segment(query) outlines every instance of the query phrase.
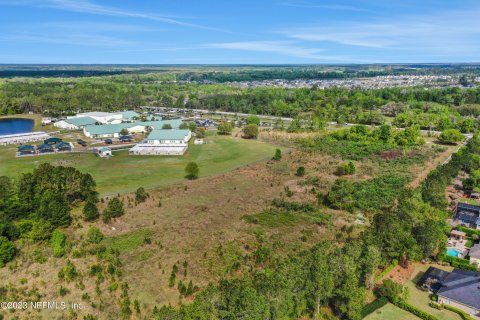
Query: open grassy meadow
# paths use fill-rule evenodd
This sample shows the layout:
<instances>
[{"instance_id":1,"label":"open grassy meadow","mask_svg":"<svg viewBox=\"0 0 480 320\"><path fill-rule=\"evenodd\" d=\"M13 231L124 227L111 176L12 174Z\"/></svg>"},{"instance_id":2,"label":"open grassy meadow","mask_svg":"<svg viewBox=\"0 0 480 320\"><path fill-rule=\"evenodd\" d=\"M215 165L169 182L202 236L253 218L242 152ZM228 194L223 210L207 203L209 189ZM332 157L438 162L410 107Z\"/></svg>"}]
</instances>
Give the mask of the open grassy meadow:
<instances>
[{"instance_id":1,"label":"open grassy meadow","mask_svg":"<svg viewBox=\"0 0 480 320\"><path fill-rule=\"evenodd\" d=\"M41 163L48 162L54 165L73 166L80 170L91 174L97 183L99 193L104 194L122 193L132 191L142 186L148 188L163 186L183 180L185 175L184 168L189 161L195 161L199 165L201 177L227 172L250 163L270 159L273 155L276 147L274 145L254 140L248 140L227 136L209 135L205 140L208 144L198 145L191 144L186 154L182 156L130 156L127 151L114 152L114 156L110 159L103 159L93 154L79 153L44 155L29 157L15 158L16 146L0 147L0 175L15 177L20 173L29 172Z\"/></svg>"}]
</instances>

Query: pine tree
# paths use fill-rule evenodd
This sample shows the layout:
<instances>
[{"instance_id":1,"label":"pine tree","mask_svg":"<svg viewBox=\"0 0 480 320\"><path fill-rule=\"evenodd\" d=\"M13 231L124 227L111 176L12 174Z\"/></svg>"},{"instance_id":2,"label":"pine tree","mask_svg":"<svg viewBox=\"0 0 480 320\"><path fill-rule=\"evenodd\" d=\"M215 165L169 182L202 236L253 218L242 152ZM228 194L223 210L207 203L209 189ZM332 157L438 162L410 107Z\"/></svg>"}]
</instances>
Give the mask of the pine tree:
<instances>
[{"instance_id":1,"label":"pine tree","mask_svg":"<svg viewBox=\"0 0 480 320\"><path fill-rule=\"evenodd\" d=\"M100 215L100 214L95 202L94 203L93 199L89 198L86 202L82 212L83 212L83 217L85 221L94 221L98 219Z\"/></svg>"}]
</instances>

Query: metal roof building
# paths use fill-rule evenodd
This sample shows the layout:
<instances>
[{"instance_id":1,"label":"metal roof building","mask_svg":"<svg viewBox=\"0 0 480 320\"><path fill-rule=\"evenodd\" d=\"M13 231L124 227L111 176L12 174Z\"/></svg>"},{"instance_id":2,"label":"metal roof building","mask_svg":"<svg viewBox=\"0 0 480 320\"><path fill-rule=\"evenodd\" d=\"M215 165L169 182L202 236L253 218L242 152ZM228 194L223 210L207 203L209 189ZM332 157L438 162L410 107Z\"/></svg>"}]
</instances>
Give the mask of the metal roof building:
<instances>
[{"instance_id":1,"label":"metal roof building","mask_svg":"<svg viewBox=\"0 0 480 320\"><path fill-rule=\"evenodd\" d=\"M169 120L149 121L141 122L141 121L126 123L111 124L99 125L89 125L84 127L84 133L87 137L100 138L119 137L120 133L123 129L127 129L131 133L142 133L147 131L147 127L154 129L161 129L165 124L169 124L173 128L178 128L181 124L183 120L177 119L175 120Z\"/></svg>"},{"instance_id":2,"label":"metal roof building","mask_svg":"<svg viewBox=\"0 0 480 320\"><path fill-rule=\"evenodd\" d=\"M188 147L188 142L191 138L192 134L190 130L162 129L164 130L153 130L145 140L130 149L130 154L141 155L183 155L186 151Z\"/></svg>"},{"instance_id":3,"label":"metal roof building","mask_svg":"<svg viewBox=\"0 0 480 320\"><path fill-rule=\"evenodd\" d=\"M190 135L191 137L191 131L189 130L180 130L170 129L166 129L164 130L153 130L148 136L146 140L149 141L185 141L185 139Z\"/></svg>"}]
</instances>

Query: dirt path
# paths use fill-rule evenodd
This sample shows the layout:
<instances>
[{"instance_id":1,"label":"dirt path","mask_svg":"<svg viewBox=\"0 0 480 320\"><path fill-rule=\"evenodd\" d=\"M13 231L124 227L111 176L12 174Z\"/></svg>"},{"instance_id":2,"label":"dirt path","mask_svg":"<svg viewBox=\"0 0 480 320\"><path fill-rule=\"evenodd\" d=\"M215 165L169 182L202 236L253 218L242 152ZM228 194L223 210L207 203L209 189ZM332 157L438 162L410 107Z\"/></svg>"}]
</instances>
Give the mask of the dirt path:
<instances>
[{"instance_id":1,"label":"dirt path","mask_svg":"<svg viewBox=\"0 0 480 320\"><path fill-rule=\"evenodd\" d=\"M413 188L417 188L425 179L432 170L436 168L442 164L453 154L456 149L457 148L451 147L447 147L447 150L436 156L435 158L427 160L424 164L421 171L419 172L418 173L414 180L412 180L409 184L409 186Z\"/></svg>"}]
</instances>

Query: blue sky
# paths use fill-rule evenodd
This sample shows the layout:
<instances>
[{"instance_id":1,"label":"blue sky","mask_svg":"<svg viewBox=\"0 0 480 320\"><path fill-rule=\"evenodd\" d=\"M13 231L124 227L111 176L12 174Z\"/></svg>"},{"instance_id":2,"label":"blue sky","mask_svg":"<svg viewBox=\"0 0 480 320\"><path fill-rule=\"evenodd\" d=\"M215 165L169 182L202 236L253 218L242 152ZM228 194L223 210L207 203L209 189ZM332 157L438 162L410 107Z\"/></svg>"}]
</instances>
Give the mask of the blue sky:
<instances>
[{"instance_id":1,"label":"blue sky","mask_svg":"<svg viewBox=\"0 0 480 320\"><path fill-rule=\"evenodd\" d=\"M480 3L476 0L408 0L396 1L362 0L177 0L122 1L102 0L0 0L0 63L38 63L185 64L231 64L332 63L336 64L369 63L476 62L480 62Z\"/></svg>"}]
</instances>

